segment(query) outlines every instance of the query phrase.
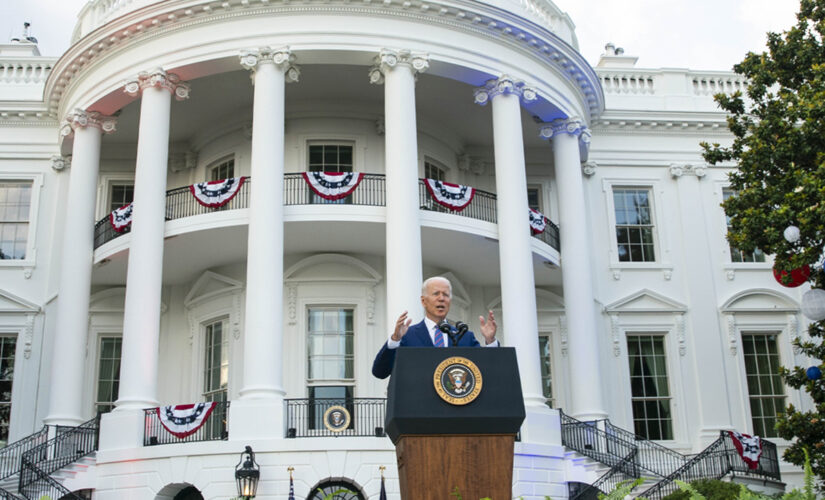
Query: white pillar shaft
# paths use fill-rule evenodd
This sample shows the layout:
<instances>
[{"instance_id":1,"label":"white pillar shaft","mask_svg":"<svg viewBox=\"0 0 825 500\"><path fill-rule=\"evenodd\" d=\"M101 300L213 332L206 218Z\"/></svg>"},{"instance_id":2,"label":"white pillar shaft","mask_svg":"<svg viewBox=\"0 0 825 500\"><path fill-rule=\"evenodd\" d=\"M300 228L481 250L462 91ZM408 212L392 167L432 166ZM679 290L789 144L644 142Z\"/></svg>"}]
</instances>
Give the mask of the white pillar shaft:
<instances>
[{"instance_id":1,"label":"white pillar shaft","mask_svg":"<svg viewBox=\"0 0 825 500\"><path fill-rule=\"evenodd\" d=\"M567 322L569 348L572 416L588 420L606 417L602 394L598 343L595 319L593 286L590 259L590 247L588 239L584 190L581 174L581 164L578 135L559 133L553 136L553 146L560 213L561 267L564 293L565 314Z\"/></svg>"},{"instance_id":2,"label":"white pillar shaft","mask_svg":"<svg viewBox=\"0 0 825 500\"><path fill-rule=\"evenodd\" d=\"M142 91L134 193L134 206L127 274L119 397L116 404L119 411L157 406L157 381L163 264L168 150L171 104L171 94L169 90L157 87L147 87Z\"/></svg>"},{"instance_id":3,"label":"white pillar shaft","mask_svg":"<svg viewBox=\"0 0 825 500\"><path fill-rule=\"evenodd\" d=\"M87 340L90 286L93 261L94 213L102 131L94 126L76 128L74 135L73 153L63 237L54 345L53 349L49 414L44 423L51 425L76 425L83 422L83 386L84 363L77 361L84 359Z\"/></svg>"},{"instance_id":4,"label":"white pillar shaft","mask_svg":"<svg viewBox=\"0 0 825 500\"><path fill-rule=\"evenodd\" d=\"M516 349L525 404L529 406L543 406L545 401L541 386L541 375L534 274L528 214L527 188L519 95L512 94L499 94L492 99L496 185L503 323L503 331L508 344Z\"/></svg>"},{"instance_id":5,"label":"white pillar shaft","mask_svg":"<svg viewBox=\"0 0 825 500\"><path fill-rule=\"evenodd\" d=\"M385 71L385 154L386 176L386 249L387 305L388 325L394 325L399 315L406 310L416 322L421 316L420 289L422 278L421 234L419 216L418 155L415 103L415 81L413 68L405 63Z\"/></svg>"},{"instance_id":6,"label":"white pillar shaft","mask_svg":"<svg viewBox=\"0 0 825 500\"><path fill-rule=\"evenodd\" d=\"M283 397L283 285L283 205L285 72L270 61L258 65L255 73L251 165L252 186L250 196L244 353L244 374L241 399L278 399Z\"/></svg>"}]
</instances>

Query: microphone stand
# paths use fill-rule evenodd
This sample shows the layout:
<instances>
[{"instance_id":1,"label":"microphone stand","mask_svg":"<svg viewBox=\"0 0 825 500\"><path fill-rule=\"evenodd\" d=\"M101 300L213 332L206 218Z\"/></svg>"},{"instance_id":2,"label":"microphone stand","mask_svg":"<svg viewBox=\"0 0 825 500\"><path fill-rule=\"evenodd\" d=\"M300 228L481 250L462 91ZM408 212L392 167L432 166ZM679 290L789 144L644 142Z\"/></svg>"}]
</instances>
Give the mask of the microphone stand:
<instances>
[{"instance_id":1,"label":"microphone stand","mask_svg":"<svg viewBox=\"0 0 825 500\"><path fill-rule=\"evenodd\" d=\"M439 330L444 333L448 335L452 342L452 346L457 346L459 342L464 335L468 330L469 326L460 321L456 322L456 327L454 330L451 326L445 319L439 326Z\"/></svg>"}]
</instances>

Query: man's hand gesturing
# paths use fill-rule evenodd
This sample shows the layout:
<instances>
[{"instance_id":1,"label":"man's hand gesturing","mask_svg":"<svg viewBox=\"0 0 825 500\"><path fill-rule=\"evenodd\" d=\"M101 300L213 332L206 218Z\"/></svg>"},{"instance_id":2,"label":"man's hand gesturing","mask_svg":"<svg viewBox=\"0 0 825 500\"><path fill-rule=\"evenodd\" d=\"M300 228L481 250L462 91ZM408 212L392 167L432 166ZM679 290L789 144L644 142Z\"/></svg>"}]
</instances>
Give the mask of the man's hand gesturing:
<instances>
[{"instance_id":1,"label":"man's hand gesturing","mask_svg":"<svg viewBox=\"0 0 825 500\"><path fill-rule=\"evenodd\" d=\"M487 344L490 344L495 341L495 337L497 329L497 325L492 310L488 311L488 317L486 321L484 317L482 316L479 317L481 328L481 332Z\"/></svg>"},{"instance_id":2,"label":"man's hand gesturing","mask_svg":"<svg viewBox=\"0 0 825 500\"><path fill-rule=\"evenodd\" d=\"M391 337L393 341L400 341L407 332L411 324L412 320L407 318L408 312L404 311L398 319L396 323L394 331Z\"/></svg>"}]
</instances>

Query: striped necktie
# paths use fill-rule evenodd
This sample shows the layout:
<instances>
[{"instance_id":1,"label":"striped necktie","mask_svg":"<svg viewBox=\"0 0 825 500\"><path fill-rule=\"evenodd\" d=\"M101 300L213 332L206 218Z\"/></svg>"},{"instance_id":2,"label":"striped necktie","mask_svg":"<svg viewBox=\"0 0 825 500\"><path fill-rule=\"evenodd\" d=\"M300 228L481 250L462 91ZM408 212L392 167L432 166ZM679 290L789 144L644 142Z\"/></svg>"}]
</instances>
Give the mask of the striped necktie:
<instances>
[{"instance_id":1,"label":"striped necktie","mask_svg":"<svg viewBox=\"0 0 825 500\"><path fill-rule=\"evenodd\" d=\"M443 334L440 330L438 325L436 324L434 327L434 346L437 347L445 347L443 336Z\"/></svg>"}]
</instances>

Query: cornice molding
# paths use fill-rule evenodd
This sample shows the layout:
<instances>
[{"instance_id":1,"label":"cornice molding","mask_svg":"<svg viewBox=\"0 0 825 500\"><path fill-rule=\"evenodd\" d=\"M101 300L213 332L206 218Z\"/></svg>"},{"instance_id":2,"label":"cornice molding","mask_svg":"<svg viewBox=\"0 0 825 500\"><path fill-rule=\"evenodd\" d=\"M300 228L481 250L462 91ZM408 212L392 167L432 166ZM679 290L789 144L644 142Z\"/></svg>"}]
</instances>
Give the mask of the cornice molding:
<instances>
[{"instance_id":1,"label":"cornice molding","mask_svg":"<svg viewBox=\"0 0 825 500\"><path fill-rule=\"evenodd\" d=\"M400 17L445 26L482 36L525 52L555 70L579 95L588 119L598 116L604 108L604 100L599 77L583 56L548 28L501 8L469 0L393 0L352 2L348 0L332 0L323 4L312 4L307 0L286 2L271 6L268 1L261 0L261 4L253 6L251 1L221 3L218 7L205 0L166 0L125 14L98 28L75 44L58 60L48 78L44 95L51 113L56 113L63 95L85 68L116 53L134 43L140 43L177 30L230 18L314 12L364 15L380 17Z\"/></svg>"}]
</instances>

